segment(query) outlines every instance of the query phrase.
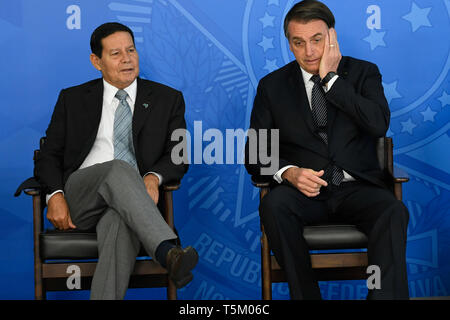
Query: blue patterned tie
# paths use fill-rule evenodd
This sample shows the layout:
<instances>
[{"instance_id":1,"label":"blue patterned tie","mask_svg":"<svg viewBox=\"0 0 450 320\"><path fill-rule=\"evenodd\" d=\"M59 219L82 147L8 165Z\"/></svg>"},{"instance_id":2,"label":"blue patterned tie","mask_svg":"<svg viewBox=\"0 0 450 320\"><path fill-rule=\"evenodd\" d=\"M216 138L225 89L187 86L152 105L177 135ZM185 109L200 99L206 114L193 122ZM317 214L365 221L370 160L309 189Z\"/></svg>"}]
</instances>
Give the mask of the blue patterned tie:
<instances>
[{"instance_id":1,"label":"blue patterned tie","mask_svg":"<svg viewBox=\"0 0 450 320\"><path fill-rule=\"evenodd\" d=\"M318 130L318 134L328 146L327 125L327 104L323 89L320 83L321 80L319 75L313 75L310 80L314 82L314 85L312 89L311 106L314 121L316 126ZM343 172L341 169L334 165L331 168L327 169L328 173L325 173L325 176L329 176L331 174L331 183L335 185L339 185L342 181L344 177ZM331 169L331 173L329 172Z\"/></svg>"},{"instance_id":2,"label":"blue patterned tie","mask_svg":"<svg viewBox=\"0 0 450 320\"><path fill-rule=\"evenodd\" d=\"M137 168L133 144L132 131L132 113L129 105L126 100L127 95L126 91L122 90L118 90L115 96L120 102L115 112L114 123L114 158L126 161L135 168Z\"/></svg>"}]
</instances>

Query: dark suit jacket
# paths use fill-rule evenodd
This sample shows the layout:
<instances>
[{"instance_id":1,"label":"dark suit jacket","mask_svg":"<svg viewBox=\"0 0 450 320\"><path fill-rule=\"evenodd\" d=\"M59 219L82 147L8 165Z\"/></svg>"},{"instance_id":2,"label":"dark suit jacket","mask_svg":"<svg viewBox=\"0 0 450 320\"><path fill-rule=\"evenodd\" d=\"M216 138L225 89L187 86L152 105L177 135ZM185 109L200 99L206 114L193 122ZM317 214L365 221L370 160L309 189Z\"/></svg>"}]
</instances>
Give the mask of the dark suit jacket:
<instances>
[{"instance_id":1,"label":"dark suit jacket","mask_svg":"<svg viewBox=\"0 0 450 320\"><path fill-rule=\"evenodd\" d=\"M322 141L315 128L299 64L294 61L262 78L259 83L251 116L250 128L259 129L279 129L280 138L279 145L280 160L279 169L287 165L292 165L317 170L326 169L330 164L335 164L356 177L384 187L385 174L380 169L376 154L376 139L384 136L389 126L390 112L383 90L380 73L376 65L349 57L343 57L338 68L339 77L326 94L328 105L328 146ZM247 140L246 153L246 168L251 175L260 175L261 163L249 164L249 149Z\"/></svg>"},{"instance_id":2,"label":"dark suit jacket","mask_svg":"<svg viewBox=\"0 0 450 320\"><path fill-rule=\"evenodd\" d=\"M95 140L100 122L102 110L103 94L103 79L97 79L80 85L62 90L57 101L49 126L46 132L47 139L35 164L35 176L43 187L45 193L51 193L57 190L64 190L64 185L71 173L78 169L90 151ZM137 163L141 176L151 171L161 174L165 182L180 180L187 170L188 165L174 165L171 160L171 150L178 142L171 142L171 135L174 129L186 128L184 115L185 107L182 93L173 89L158 83L137 78L137 91L132 126L133 140ZM144 104L149 105L145 109Z\"/></svg>"}]
</instances>

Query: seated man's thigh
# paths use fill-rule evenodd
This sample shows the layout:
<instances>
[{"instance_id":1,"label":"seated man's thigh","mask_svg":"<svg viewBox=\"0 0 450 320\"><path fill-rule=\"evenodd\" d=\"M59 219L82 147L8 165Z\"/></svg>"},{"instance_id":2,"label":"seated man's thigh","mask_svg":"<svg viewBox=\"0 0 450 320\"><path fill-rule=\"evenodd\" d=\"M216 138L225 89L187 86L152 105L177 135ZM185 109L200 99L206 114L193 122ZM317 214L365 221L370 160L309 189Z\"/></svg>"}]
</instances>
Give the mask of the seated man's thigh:
<instances>
[{"instance_id":1,"label":"seated man's thigh","mask_svg":"<svg viewBox=\"0 0 450 320\"><path fill-rule=\"evenodd\" d=\"M336 209L335 218L343 222L357 225L363 232L369 235L374 226L383 218L385 220L395 217L407 224L409 217L408 211L402 202L396 199L392 191L377 186L366 184L352 187Z\"/></svg>"},{"instance_id":2,"label":"seated man's thigh","mask_svg":"<svg viewBox=\"0 0 450 320\"><path fill-rule=\"evenodd\" d=\"M260 204L260 213L263 220L271 220L276 216L291 215L302 221L303 225L317 224L318 223L326 222L328 218L328 209L326 204L324 201L314 198L310 198L306 196L294 187L282 183L281 185L274 187L262 200Z\"/></svg>"}]
</instances>

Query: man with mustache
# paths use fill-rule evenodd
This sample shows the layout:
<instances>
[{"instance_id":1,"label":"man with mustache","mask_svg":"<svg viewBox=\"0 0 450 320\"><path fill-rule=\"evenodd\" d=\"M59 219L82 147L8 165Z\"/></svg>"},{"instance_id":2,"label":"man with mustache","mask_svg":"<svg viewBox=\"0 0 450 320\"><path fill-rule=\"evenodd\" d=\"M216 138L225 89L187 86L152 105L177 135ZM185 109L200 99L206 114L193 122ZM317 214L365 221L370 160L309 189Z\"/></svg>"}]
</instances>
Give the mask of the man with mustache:
<instances>
[{"instance_id":1,"label":"man with mustache","mask_svg":"<svg viewBox=\"0 0 450 320\"><path fill-rule=\"evenodd\" d=\"M170 156L174 143L170 139L172 131L186 127L184 116L185 107L182 93L158 83L139 78L139 57L135 46L133 32L127 27L118 23L105 23L97 28L92 34L90 43L92 52L90 59L94 67L102 73L102 77L61 91L46 133L47 139L36 162L35 175L46 193L48 206L47 217L56 228L63 230L96 228L98 241L99 257L91 288L91 299L123 299L141 243L147 253L167 269L177 288L182 288L194 278L191 272L199 259L195 248L189 247L184 249L177 245L177 236L166 223L158 210L159 188L162 182L180 180L188 169L187 165L173 163Z\"/></svg>"}]
</instances>

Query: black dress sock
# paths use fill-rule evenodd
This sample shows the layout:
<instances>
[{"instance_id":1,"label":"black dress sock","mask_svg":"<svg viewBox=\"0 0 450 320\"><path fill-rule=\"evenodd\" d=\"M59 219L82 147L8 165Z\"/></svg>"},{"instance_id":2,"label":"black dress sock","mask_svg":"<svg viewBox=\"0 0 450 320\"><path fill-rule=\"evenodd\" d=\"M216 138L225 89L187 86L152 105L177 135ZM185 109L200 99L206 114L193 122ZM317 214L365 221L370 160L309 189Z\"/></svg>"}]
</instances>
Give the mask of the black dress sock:
<instances>
[{"instance_id":1,"label":"black dress sock","mask_svg":"<svg viewBox=\"0 0 450 320\"><path fill-rule=\"evenodd\" d=\"M170 249L171 249L176 246L174 240L166 240L162 242L161 242L159 246L157 248L155 252L155 259L165 268L167 268L166 261L167 255Z\"/></svg>"}]
</instances>

